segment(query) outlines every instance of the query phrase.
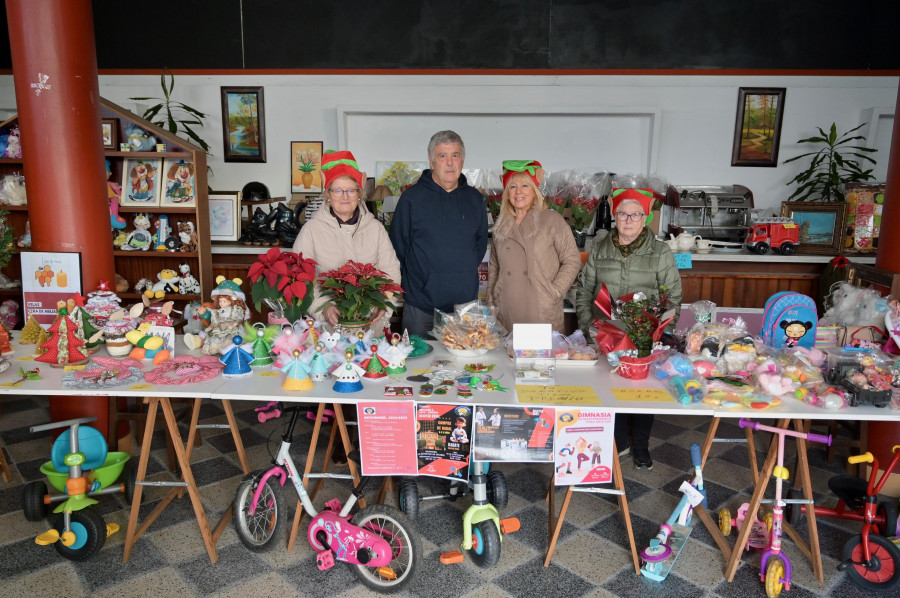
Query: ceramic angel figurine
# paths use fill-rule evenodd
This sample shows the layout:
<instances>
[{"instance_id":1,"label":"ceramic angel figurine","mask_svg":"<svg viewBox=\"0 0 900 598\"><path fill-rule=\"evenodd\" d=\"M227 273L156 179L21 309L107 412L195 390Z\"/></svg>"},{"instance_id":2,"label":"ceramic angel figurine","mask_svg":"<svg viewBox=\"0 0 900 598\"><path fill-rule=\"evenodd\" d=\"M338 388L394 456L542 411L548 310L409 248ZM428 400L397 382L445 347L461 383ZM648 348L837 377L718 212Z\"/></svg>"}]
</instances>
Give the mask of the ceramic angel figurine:
<instances>
[{"instance_id":1,"label":"ceramic angel figurine","mask_svg":"<svg viewBox=\"0 0 900 598\"><path fill-rule=\"evenodd\" d=\"M333 391L343 393L357 392L363 389L361 378L366 372L362 367L352 361L353 355L353 350L349 348L344 353L345 362L337 367L332 373L336 380L333 386Z\"/></svg>"}]
</instances>

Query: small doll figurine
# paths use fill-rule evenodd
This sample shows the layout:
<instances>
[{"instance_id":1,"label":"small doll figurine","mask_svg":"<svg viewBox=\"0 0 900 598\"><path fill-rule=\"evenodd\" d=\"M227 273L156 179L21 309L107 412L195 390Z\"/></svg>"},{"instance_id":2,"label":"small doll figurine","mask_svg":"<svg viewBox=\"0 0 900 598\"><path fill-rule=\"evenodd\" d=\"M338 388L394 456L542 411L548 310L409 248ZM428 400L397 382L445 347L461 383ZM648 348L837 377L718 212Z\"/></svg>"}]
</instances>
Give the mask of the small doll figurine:
<instances>
[{"instance_id":1,"label":"small doll figurine","mask_svg":"<svg viewBox=\"0 0 900 598\"><path fill-rule=\"evenodd\" d=\"M343 393L348 393L360 391L363 387L360 377L366 373L364 369L352 361L353 355L353 350L348 348L345 352L345 363L337 367L332 373L336 380L333 386L333 391Z\"/></svg>"},{"instance_id":2,"label":"small doll figurine","mask_svg":"<svg viewBox=\"0 0 900 598\"><path fill-rule=\"evenodd\" d=\"M285 365L280 370L287 375L281 388L291 391L305 391L313 388L313 382L310 378L310 370L301 359L301 350L295 349L292 354L292 359Z\"/></svg>"},{"instance_id":3,"label":"small doll figurine","mask_svg":"<svg viewBox=\"0 0 900 598\"><path fill-rule=\"evenodd\" d=\"M206 336L202 339L202 334L197 336L185 334L185 343L191 349L199 348L204 355L217 355L227 348L232 342L232 337L241 332L241 327L245 320L249 318L249 314L245 301L245 294L240 290L241 279L228 280L221 275L216 278L218 286L210 293L216 308L205 310L199 313L201 318L209 317L210 324L205 329Z\"/></svg>"},{"instance_id":4,"label":"small doll figurine","mask_svg":"<svg viewBox=\"0 0 900 598\"><path fill-rule=\"evenodd\" d=\"M236 377L245 376L253 372L250 365L253 360L253 356L250 352L242 346L243 339L240 335L236 335L231 339L232 347L220 357L220 361L225 367L222 374L227 377Z\"/></svg>"},{"instance_id":5,"label":"small doll figurine","mask_svg":"<svg viewBox=\"0 0 900 598\"><path fill-rule=\"evenodd\" d=\"M270 365L275 361L275 356L272 350L272 346L279 329L277 326L268 326L258 323L252 325L248 322L244 322L244 328L248 338L252 338L252 353L254 358L250 365L253 367L265 367Z\"/></svg>"},{"instance_id":6,"label":"small doll figurine","mask_svg":"<svg viewBox=\"0 0 900 598\"><path fill-rule=\"evenodd\" d=\"M106 159L107 192L107 196L109 204L110 218L111 229L123 230L126 226L126 221L119 214L119 199L121 195L121 187L116 182L109 180L112 174L110 161Z\"/></svg>"},{"instance_id":7,"label":"small doll figurine","mask_svg":"<svg viewBox=\"0 0 900 598\"><path fill-rule=\"evenodd\" d=\"M313 382L321 382L327 380L329 373L330 365L327 358L324 353L325 349L324 345L320 342L316 346L310 359L309 366L310 377Z\"/></svg>"}]
</instances>

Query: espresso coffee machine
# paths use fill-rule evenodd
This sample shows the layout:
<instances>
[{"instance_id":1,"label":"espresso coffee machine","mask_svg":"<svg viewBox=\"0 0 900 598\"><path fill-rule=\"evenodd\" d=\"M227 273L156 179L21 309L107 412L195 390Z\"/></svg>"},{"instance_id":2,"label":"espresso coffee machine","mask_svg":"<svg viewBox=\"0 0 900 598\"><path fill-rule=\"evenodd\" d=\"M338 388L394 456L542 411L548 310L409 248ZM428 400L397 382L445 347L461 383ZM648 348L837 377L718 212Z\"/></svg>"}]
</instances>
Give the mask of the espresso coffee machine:
<instances>
[{"instance_id":1,"label":"espresso coffee machine","mask_svg":"<svg viewBox=\"0 0 900 598\"><path fill-rule=\"evenodd\" d=\"M750 211L753 207L753 195L749 189L740 185L729 186L696 186L668 187L665 203L669 212L669 221L668 233L676 236L684 232L711 240L743 243L750 224Z\"/></svg>"}]
</instances>

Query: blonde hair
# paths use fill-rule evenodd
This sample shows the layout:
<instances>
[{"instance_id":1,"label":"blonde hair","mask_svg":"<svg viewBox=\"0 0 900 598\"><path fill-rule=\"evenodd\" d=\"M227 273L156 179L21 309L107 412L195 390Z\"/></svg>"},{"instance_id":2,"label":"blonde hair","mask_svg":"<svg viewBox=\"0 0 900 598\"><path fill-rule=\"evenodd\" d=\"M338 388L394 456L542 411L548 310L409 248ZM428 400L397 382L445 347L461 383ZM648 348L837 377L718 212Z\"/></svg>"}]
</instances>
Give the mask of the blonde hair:
<instances>
[{"instance_id":1,"label":"blonde hair","mask_svg":"<svg viewBox=\"0 0 900 598\"><path fill-rule=\"evenodd\" d=\"M533 180L527 173L515 173L509 179L506 186L503 191L501 201L501 215L508 215L515 218L515 210L511 203L509 189L509 183L515 181L520 181L524 180L534 191L535 195L534 201L530 209L542 210L546 208L544 197L542 193Z\"/></svg>"}]
</instances>

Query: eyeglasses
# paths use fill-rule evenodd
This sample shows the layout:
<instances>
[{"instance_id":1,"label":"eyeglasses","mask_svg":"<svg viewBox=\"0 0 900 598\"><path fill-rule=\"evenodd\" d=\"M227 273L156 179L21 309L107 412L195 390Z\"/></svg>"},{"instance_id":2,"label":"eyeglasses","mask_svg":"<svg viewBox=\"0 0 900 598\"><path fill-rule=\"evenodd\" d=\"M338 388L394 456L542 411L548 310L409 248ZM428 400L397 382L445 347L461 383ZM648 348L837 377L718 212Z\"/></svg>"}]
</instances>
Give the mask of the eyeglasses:
<instances>
[{"instance_id":1,"label":"eyeglasses","mask_svg":"<svg viewBox=\"0 0 900 598\"><path fill-rule=\"evenodd\" d=\"M617 220L631 222L637 222L646 215L642 213L634 213L630 214L617 212L615 216Z\"/></svg>"},{"instance_id":2,"label":"eyeglasses","mask_svg":"<svg viewBox=\"0 0 900 598\"><path fill-rule=\"evenodd\" d=\"M330 188L329 192L339 197L346 195L350 198L353 198L358 196L360 192L359 189L348 189Z\"/></svg>"}]
</instances>

